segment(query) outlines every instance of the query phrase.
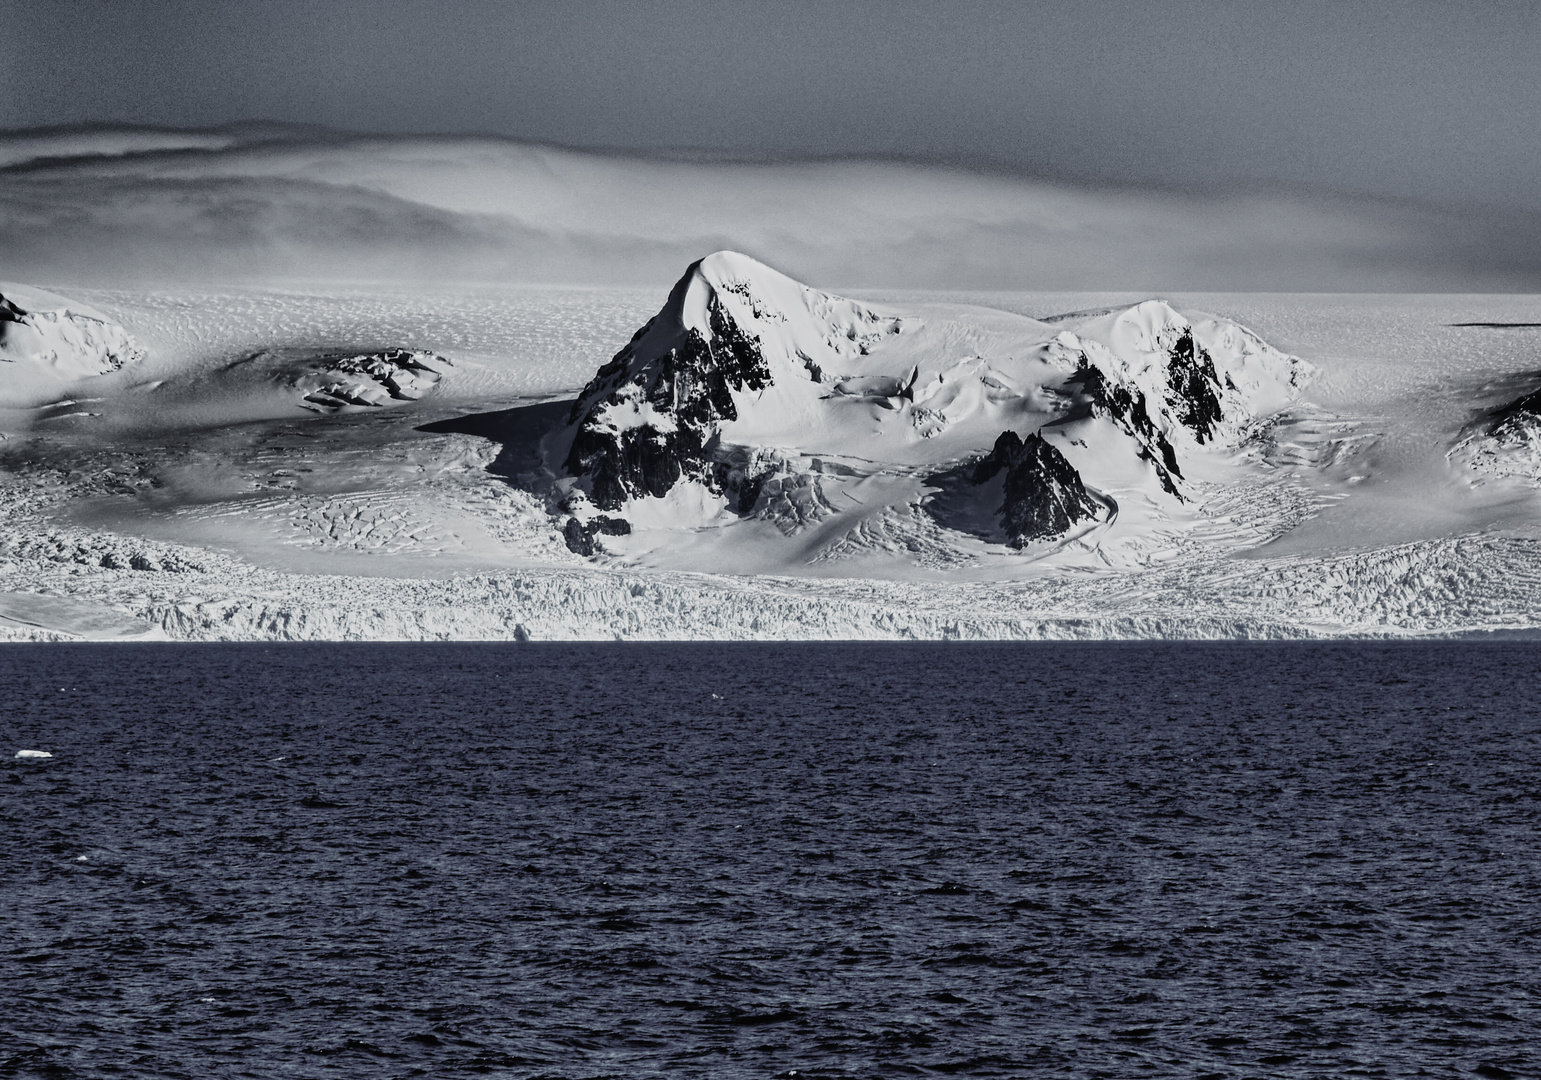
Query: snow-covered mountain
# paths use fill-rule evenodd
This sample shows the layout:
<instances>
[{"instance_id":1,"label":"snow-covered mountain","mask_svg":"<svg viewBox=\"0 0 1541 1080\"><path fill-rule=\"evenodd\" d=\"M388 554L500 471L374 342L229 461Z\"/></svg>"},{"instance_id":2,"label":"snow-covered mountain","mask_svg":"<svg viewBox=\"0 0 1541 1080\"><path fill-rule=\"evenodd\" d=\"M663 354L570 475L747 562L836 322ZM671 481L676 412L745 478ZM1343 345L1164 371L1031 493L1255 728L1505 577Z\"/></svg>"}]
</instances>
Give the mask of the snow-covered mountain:
<instances>
[{"instance_id":1,"label":"snow-covered mountain","mask_svg":"<svg viewBox=\"0 0 1541 1080\"><path fill-rule=\"evenodd\" d=\"M30 374L46 374L67 381L111 372L143 358L146 353L124 328L95 310L45 291L6 283L0 285L0 363L13 364ZM0 380L6 379L6 369L0 366Z\"/></svg>"},{"instance_id":2,"label":"snow-covered mountain","mask_svg":"<svg viewBox=\"0 0 1541 1080\"><path fill-rule=\"evenodd\" d=\"M1367 297L1231 294L1139 302L1139 294L897 294L841 300L726 252L697 263L664 305L655 290L234 288L76 290L68 301L0 286L16 313L62 312L125 328L149 355L118 370L77 379L46 363L0 362L0 637L347 638L975 638L1385 635L1535 632L1541 625L1541 417L1535 359L1541 300L1527 296ZM1322 376L1249 333L1242 321L1322 364Z\"/></svg>"},{"instance_id":3,"label":"snow-covered mountain","mask_svg":"<svg viewBox=\"0 0 1541 1080\"><path fill-rule=\"evenodd\" d=\"M546 448L561 502L585 540L569 545L588 552L597 516L655 533L769 522L790 537L822 522L846 519L849 533L883 513L891 519L1034 551L1094 524L1111 522L1131 494L1150 504L1186 502L1189 462L1234 449L1251 424L1288 404L1313 371L1308 364L1274 349L1234 321L1181 313L1161 301L1037 320L997 311L881 308L813 290L743 255L724 250L691 265L660 310L586 386ZM617 554L638 553L648 544L634 539L608 543ZM632 535L608 523L609 535Z\"/></svg>"}]
</instances>

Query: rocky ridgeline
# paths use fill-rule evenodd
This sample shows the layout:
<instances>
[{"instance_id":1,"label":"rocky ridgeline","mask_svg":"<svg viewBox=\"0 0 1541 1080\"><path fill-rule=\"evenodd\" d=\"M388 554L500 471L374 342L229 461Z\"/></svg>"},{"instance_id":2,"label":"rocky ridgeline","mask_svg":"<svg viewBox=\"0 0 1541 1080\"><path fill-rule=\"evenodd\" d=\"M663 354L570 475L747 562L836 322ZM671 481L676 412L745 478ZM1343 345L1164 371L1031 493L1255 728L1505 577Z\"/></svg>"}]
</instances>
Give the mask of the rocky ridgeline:
<instances>
[{"instance_id":1,"label":"rocky ridgeline","mask_svg":"<svg viewBox=\"0 0 1541 1080\"><path fill-rule=\"evenodd\" d=\"M1072 381L1080 386L1093 413L1111 419L1140 445L1142 457L1150 462L1164 490L1178 499L1184 498L1177 483L1182 477L1177 451L1160 422L1163 418L1189 429L1198 445L1212 441L1225 415L1222 384L1211 356L1194 339L1191 328L1184 327L1165 349L1165 386L1155 409L1142 387L1110 376L1085 351L1080 354L1078 370Z\"/></svg>"},{"instance_id":2,"label":"rocky ridgeline","mask_svg":"<svg viewBox=\"0 0 1541 1080\"><path fill-rule=\"evenodd\" d=\"M990 453L976 462L971 471L970 482L978 487L1004 471L1004 493L999 515L1011 547L1021 548L1034 541L1051 540L1063 536L1081 522L1095 520L1102 506L1088 494L1080 475L1059 450L1035 432L1024 440L1011 430L1002 432Z\"/></svg>"},{"instance_id":3,"label":"rocky ridgeline","mask_svg":"<svg viewBox=\"0 0 1541 1080\"><path fill-rule=\"evenodd\" d=\"M1044 331L1043 325L1023 319L1022 340L1003 347L1015 356L1038 349L1045 365L1001 382L983 358L961 355L962 345L933 343L968 339L968 324L937 331L920 362L932 365L925 379L904 342L887 342L904 320L877 315L859 303L815 292L741 255L720 252L689 267L664 306L588 384L570 410L560 469L577 484L562 489L568 547L589 554L596 535L619 527L584 522L597 510L616 522L634 499L667 496L681 481L696 481L738 514L779 515L767 504L767 492L801 491L797 473L824 445L847 446L862 432L912 431L911 439L966 431L976 446L994 446L972 460L973 487L1004 471L1006 491L997 519L1014 547L1062 536L1106 507L1066 455L1070 442L1085 447L1086 419L1103 419L1129 439L1162 492L1183 501L1183 457L1198 447L1234 442L1254 417L1290 398L1309 366L1277 352L1239 325L1218 318L1197 324L1160 301L1054 318L1065 329ZM753 408L747 427L752 445L735 445L724 429ZM970 483L967 458L961 472L937 473L954 485ZM1090 455L1128 452L1121 437L1114 446L1092 448ZM1106 427L1091 427L1091 438L1108 439ZM878 357L893 357L894 370L885 373Z\"/></svg>"},{"instance_id":4,"label":"rocky ridgeline","mask_svg":"<svg viewBox=\"0 0 1541 1080\"><path fill-rule=\"evenodd\" d=\"M590 478L592 503L605 510L617 510L635 496L664 496L682 477L719 485L718 471L709 466L703 453L721 423L739 417L730 391L761 390L772 380L758 339L739 328L714 295L708 302L709 336L692 327L684 330L682 342L667 351L650 357L636 347L655 323L649 321L617 356L601 368L574 405L568 421L578 429L564 465L569 474Z\"/></svg>"},{"instance_id":5,"label":"rocky ridgeline","mask_svg":"<svg viewBox=\"0 0 1541 1080\"><path fill-rule=\"evenodd\" d=\"M739 514L753 513L765 485L786 472L785 462L759 448L723 444L721 428L739 419L744 397L796 382L818 397L869 397L868 389L853 390L864 379L833 380L830 373L867 355L875 344L900 332L900 321L880 316L855 301L819 293L735 252L720 252L692 264L676 284L664 306L585 387L567 417L571 440L560 461L561 472L580 481L564 502L580 518L595 509L614 513L635 499L664 496L686 480L724 497Z\"/></svg>"},{"instance_id":6,"label":"rocky ridgeline","mask_svg":"<svg viewBox=\"0 0 1541 1080\"><path fill-rule=\"evenodd\" d=\"M1191 328L1184 328L1168 349L1167 373L1169 388L1168 403L1172 408L1179 422L1193 431L1197 442L1202 445L1214 437L1218 426L1224 418L1222 399L1223 390L1212 356L1195 340Z\"/></svg>"}]
</instances>

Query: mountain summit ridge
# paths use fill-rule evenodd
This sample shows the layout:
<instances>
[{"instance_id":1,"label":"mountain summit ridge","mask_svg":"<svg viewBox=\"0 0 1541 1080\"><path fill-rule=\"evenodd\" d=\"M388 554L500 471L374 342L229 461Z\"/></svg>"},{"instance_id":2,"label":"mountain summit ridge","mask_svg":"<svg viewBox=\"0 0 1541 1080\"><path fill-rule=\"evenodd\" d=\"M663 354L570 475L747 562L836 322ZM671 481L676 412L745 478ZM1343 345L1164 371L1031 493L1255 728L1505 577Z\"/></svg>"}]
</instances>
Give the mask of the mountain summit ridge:
<instances>
[{"instance_id":1,"label":"mountain summit ridge","mask_svg":"<svg viewBox=\"0 0 1541 1080\"><path fill-rule=\"evenodd\" d=\"M980 531L978 514L930 514L947 528L971 519L977 535L1018 548L1061 539L1081 522L1109 518L1117 500L1103 489L1141 486L1154 499L1185 501L1185 459L1236 446L1253 420L1288 403L1311 376L1310 365L1273 349L1247 329L1226 319L1186 316L1159 299L1125 308L1043 321L986 309L899 311L818 291L737 252L720 251L691 264L657 314L585 386L549 443L563 511L585 522L597 512L625 517L637 511L667 529L671 513L647 506L693 489L692 511L674 513L678 528L695 529L745 518L768 518L789 535L844 511L831 492L862 503L849 479L907 476L917 484L905 505L926 509L925 481L959 468L977 475L994 455L1010 480L990 529ZM955 501L981 481L952 485L948 498Z\"/></svg>"}]
</instances>

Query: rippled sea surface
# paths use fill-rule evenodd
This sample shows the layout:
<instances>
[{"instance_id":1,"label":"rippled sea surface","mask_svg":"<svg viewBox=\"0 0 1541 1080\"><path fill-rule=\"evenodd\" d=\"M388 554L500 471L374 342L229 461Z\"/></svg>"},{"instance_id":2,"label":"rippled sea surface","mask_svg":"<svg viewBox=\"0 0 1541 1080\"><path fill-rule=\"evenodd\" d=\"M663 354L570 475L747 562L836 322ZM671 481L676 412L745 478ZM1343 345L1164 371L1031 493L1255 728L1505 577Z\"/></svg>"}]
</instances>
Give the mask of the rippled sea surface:
<instances>
[{"instance_id":1,"label":"rippled sea surface","mask_svg":"<svg viewBox=\"0 0 1541 1080\"><path fill-rule=\"evenodd\" d=\"M66 1077L877 1077L926 1075L1140 1077L1538 1076L1541 1065L1541 646L1487 645L216 645L10 646L0 658L0 1074ZM20 748L51 751L46 761L11 760Z\"/></svg>"}]
</instances>

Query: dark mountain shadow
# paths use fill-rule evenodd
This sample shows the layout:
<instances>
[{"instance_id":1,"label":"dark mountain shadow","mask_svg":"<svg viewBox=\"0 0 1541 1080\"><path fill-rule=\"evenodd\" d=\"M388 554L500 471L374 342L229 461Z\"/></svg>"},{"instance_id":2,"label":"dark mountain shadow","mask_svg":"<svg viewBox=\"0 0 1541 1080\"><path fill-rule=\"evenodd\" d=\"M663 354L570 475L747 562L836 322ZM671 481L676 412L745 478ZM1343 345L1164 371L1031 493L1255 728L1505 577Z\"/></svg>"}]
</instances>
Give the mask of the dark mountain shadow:
<instances>
[{"instance_id":1,"label":"dark mountain shadow","mask_svg":"<svg viewBox=\"0 0 1541 1080\"><path fill-rule=\"evenodd\" d=\"M438 434L467 434L488 439L499 444L499 453L487 470L514 484L519 475L541 468L540 443L543 437L565 423L574 401L558 400L484 413L476 413L444 419L419 426L414 430Z\"/></svg>"}]
</instances>

